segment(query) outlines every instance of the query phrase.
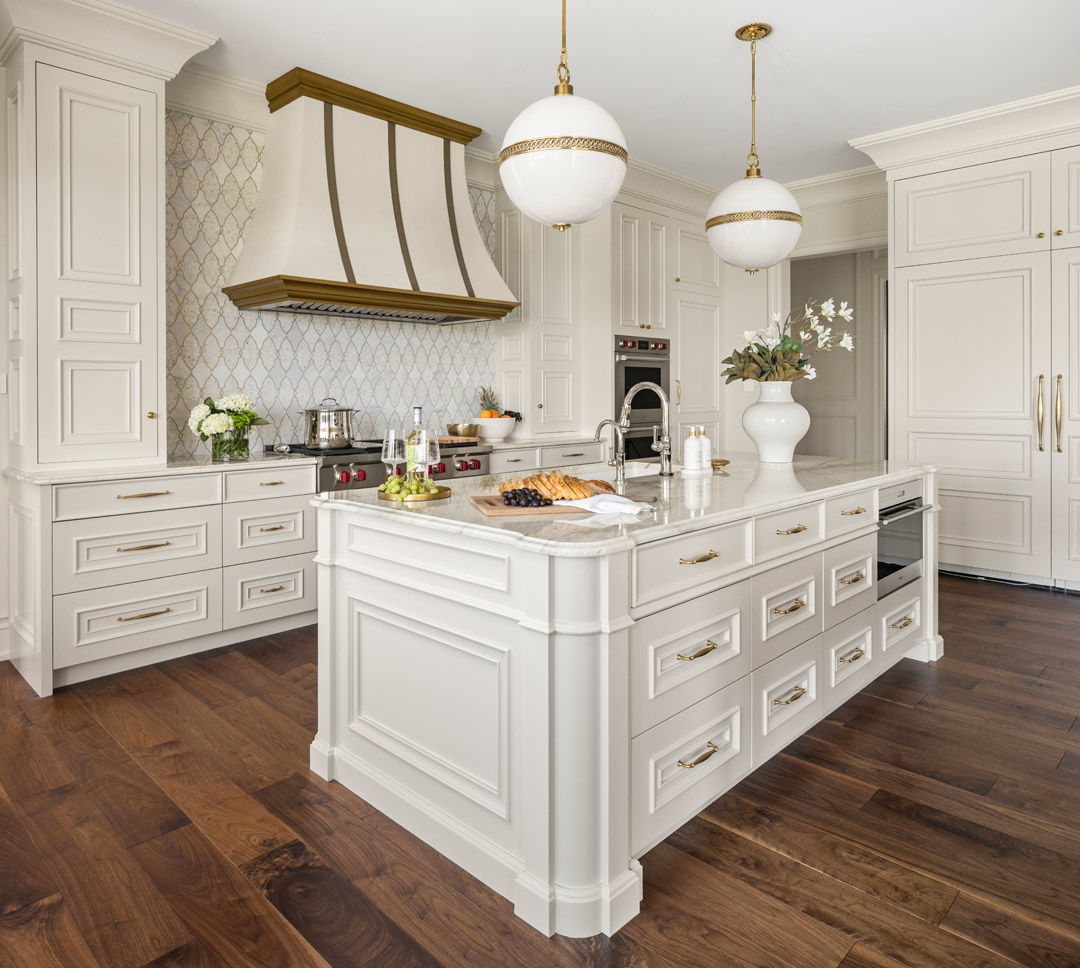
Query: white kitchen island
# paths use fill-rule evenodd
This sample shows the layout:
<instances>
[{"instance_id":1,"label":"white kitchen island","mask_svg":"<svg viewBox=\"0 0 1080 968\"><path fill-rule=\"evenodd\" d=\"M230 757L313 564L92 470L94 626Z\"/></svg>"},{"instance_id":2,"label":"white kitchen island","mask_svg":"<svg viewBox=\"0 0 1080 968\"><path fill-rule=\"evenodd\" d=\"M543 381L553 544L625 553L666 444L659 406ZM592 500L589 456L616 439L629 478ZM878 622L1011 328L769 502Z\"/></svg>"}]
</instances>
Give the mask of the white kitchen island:
<instances>
[{"instance_id":1,"label":"white kitchen island","mask_svg":"<svg viewBox=\"0 0 1080 968\"><path fill-rule=\"evenodd\" d=\"M936 504L935 473L927 467L800 457L791 465L758 465L750 455L737 455L722 476L660 479L651 466L626 484L627 495L650 503L650 510L612 522L585 516L487 518L469 503L468 496L497 490L493 476L455 483L451 500L403 507L378 500L374 490L319 497L319 729L311 751L312 770L347 787L514 902L516 914L546 934L581 936L615 932L637 913L643 890L641 855L903 656L934 661L943 652L936 621L936 511L923 513L924 575L878 601L875 575L878 488L921 480L926 504Z\"/></svg>"}]
</instances>

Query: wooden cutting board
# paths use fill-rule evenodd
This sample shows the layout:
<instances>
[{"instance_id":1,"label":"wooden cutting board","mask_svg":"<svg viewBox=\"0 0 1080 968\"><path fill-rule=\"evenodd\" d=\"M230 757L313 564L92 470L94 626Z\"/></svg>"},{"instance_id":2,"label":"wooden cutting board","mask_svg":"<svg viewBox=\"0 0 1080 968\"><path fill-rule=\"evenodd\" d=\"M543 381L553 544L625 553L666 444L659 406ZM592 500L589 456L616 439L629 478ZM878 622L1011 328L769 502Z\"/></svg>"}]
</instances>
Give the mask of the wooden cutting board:
<instances>
[{"instance_id":1,"label":"wooden cutting board","mask_svg":"<svg viewBox=\"0 0 1080 968\"><path fill-rule=\"evenodd\" d=\"M437 438L440 446L451 446L463 444L470 444L478 442L479 437L463 437L459 436L455 437L441 436Z\"/></svg>"},{"instance_id":2,"label":"wooden cutting board","mask_svg":"<svg viewBox=\"0 0 1080 968\"><path fill-rule=\"evenodd\" d=\"M516 516L576 513L591 513L586 509L573 507L565 505L556 505L534 508L524 508L504 505L502 497L497 495L490 496L476 496L470 497L470 502L482 513L489 516Z\"/></svg>"}]
</instances>

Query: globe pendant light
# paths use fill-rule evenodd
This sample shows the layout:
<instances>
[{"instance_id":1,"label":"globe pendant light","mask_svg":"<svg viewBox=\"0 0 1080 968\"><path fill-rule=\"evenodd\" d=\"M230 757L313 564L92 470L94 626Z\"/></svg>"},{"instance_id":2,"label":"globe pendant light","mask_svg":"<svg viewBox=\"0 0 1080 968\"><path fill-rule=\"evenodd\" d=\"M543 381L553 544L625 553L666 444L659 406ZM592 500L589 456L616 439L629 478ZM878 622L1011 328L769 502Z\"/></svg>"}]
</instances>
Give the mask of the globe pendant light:
<instances>
[{"instance_id":1,"label":"globe pendant light","mask_svg":"<svg viewBox=\"0 0 1080 968\"><path fill-rule=\"evenodd\" d=\"M776 264L786 258L796 245L802 230L802 215L795 197L779 183L761 176L756 148L756 42L770 34L773 29L767 24L755 23L738 28L736 37L751 44L752 72L752 119L751 150L747 158L748 169L744 179L730 185L718 194L708 210L706 228L710 245L725 263L753 272Z\"/></svg>"},{"instance_id":2,"label":"globe pendant light","mask_svg":"<svg viewBox=\"0 0 1080 968\"><path fill-rule=\"evenodd\" d=\"M612 202L623 184L627 166L627 153L624 135L615 120L597 103L573 94L566 54L566 0L562 4L562 49L554 95L532 103L518 115L506 131L499 156L500 176L511 202L528 217L563 231L572 224L588 221L603 212Z\"/></svg>"}]
</instances>

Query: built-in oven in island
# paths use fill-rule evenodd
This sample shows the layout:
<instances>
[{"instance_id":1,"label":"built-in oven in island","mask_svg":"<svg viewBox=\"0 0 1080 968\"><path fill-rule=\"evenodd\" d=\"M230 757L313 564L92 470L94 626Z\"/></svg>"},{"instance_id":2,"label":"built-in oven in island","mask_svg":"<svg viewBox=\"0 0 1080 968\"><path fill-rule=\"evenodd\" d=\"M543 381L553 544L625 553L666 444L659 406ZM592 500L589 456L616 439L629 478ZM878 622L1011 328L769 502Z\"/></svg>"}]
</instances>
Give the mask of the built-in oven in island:
<instances>
[{"instance_id":1,"label":"built-in oven in island","mask_svg":"<svg viewBox=\"0 0 1080 968\"><path fill-rule=\"evenodd\" d=\"M616 336L614 343L614 413L620 413L627 392L635 385L642 382L651 382L661 386L671 402L670 343L665 339L639 339ZM639 392L633 400L625 440L625 451L627 460L659 459L651 445L654 439L653 428L660 426L662 419L661 399L657 393L647 389Z\"/></svg>"},{"instance_id":2,"label":"built-in oven in island","mask_svg":"<svg viewBox=\"0 0 1080 968\"><path fill-rule=\"evenodd\" d=\"M924 552L924 512L930 509L924 502L921 479L880 490L876 565L878 598L882 598L897 589L922 576Z\"/></svg>"}]
</instances>

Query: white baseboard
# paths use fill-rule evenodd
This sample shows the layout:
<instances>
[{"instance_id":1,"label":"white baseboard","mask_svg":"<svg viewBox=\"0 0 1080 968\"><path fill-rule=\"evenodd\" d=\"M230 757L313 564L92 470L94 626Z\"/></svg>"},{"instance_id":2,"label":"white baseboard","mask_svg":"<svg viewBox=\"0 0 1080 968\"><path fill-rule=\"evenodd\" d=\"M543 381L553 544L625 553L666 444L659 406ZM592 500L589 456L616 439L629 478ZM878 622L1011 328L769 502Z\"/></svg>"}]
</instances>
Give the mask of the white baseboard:
<instances>
[{"instance_id":1,"label":"white baseboard","mask_svg":"<svg viewBox=\"0 0 1080 968\"><path fill-rule=\"evenodd\" d=\"M0 661L8 660L10 654L9 637L9 620L7 615L0 616Z\"/></svg>"}]
</instances>

